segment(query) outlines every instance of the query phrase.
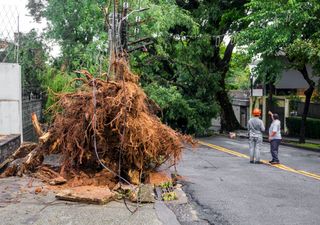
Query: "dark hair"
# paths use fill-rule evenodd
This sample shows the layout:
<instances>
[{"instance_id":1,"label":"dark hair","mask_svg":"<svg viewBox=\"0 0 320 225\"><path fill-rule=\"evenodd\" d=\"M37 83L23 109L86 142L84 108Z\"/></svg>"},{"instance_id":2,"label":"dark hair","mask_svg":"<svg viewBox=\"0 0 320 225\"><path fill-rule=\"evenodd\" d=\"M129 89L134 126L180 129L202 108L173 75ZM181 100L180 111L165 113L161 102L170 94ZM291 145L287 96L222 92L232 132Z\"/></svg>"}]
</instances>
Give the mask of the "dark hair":
<instances>
[{"instance_id":1,"label":"dark hair","mask_svg":"<svg viewBox=\"0 0 320 225\"><path fill-rule=\"evenodd\" d=\"M279 121L279 115L275 113L274 115L273 113L273 119L276 120L278 119Z\"/></svg>"}]
</instances>

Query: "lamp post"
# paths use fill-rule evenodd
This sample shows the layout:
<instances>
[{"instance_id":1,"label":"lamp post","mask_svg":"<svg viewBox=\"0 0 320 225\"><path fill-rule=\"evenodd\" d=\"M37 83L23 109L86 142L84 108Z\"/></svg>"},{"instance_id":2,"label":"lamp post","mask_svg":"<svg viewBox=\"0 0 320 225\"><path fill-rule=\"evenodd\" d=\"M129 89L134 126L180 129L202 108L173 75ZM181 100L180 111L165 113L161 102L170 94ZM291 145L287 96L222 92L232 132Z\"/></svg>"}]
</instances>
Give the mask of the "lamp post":
<instances>
[{"instance_id":1,"label":"lamp post","mask_svg":"<svg viewBox=\"0 0 320 225\"><path fill-rule=\"evenodd\" d=\"M250 73L250 92L251 90L250 94L251 93L250 97L254 96L253 95L253 75L254 74Z\"/></svg>"},{"instance_id":2,"label":"lamp post","mask_svg":"<svg viewBox=\"0 0 320 225\"><path fill-rule=\"evenodd\" d=\"M249 105L249 117L250 119L253 108L253 77L254 79L253 72L253 68L256 66L252 64L250 66L249 64L250 76L250 90Z\"/></svg>"}]
</instances>

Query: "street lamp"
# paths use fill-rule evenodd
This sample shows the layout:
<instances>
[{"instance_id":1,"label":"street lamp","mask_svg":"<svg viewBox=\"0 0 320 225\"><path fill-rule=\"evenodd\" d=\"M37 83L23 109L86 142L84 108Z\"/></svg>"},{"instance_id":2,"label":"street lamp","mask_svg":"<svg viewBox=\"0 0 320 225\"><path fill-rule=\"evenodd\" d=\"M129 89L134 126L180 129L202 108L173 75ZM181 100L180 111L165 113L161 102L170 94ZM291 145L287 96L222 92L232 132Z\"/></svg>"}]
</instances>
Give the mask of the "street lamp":
<instances>
[{"instance_id":1,"label":"street lamp","mask_svg":"<svg viewBox=\"0 0 320 225\"><path fill-rule=\"evenodd\" d=\"M250 73L250 86L251 94L251 98L253 95L253 78L254 78L252 73Z\"/></svg>"}]
</instances>

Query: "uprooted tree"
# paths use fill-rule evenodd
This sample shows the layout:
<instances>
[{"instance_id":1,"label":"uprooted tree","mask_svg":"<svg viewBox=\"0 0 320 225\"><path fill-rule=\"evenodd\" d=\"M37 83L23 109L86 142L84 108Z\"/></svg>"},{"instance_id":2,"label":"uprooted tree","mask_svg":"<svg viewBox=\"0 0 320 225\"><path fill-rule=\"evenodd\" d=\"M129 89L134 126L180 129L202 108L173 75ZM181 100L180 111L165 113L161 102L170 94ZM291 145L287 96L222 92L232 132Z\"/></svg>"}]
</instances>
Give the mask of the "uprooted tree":
<instances>
[{"instance_id":1,"label":"uprooted tree","mask_svg":"<svg viewBox=\"0 0 320 225\"><path fill-rule=\"evenodd\" d=\"M192 142L191 138L178 133L162 123L155 113L159 109L156 104L152 102L138 85L138 77L130 71L124 59L118 59L112 62L111 66L115 78L104 80L96 78L86 71L78 71L85 76L75 80L83 84L73 93L62 93L57 95L58 100L52 109L55 113L52 124L44 134L37 124L35 126L41 135L39 139L40 143L27 150L18 157L14 156L2 174L2 176L22 175L28 173L33 173L42 168L44 156L54 154L60 154L61 158L60 165L50 173L52 179L59 175L68 180L80 173L95 174L107 167L114 175L118 174L128 179L132 178L129 174L138 174L140 179L146 178L149 173L167 161L169 166L175 164L181 155L183 141Z\"/></svg>"}]
</instances>

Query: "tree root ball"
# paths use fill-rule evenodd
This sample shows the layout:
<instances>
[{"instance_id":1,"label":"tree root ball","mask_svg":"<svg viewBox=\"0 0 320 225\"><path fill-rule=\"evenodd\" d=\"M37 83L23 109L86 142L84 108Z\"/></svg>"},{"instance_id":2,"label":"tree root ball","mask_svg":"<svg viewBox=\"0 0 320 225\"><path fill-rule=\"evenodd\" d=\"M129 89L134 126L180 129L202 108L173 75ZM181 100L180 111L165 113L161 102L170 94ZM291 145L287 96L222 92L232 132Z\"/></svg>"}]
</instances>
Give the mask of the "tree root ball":
<instances>
[{"instance_id":1,"label":"tree root ball","mask_svg":"<svg viewBox=\"0 0 320 225\"><path fill-rule=\"evenodd\" d=\"M121 175L130 179L129 171L138 171L140 179L166 162L170 165L174 165L180 158L184 142L194 143L192 139L177 132L162 123L154 113L157 107L155 103L148 98L138 83L138 76L132 73L124 59L114 61L111 65L114 79L106 80L96 78L88 72L83 70L78 72L86 76L75 80L82 85L73 93L65 93L57 94L57 101L51 109L54 114L53 121L45 136L37 147L35 158L40 159L39 155L60 154L62 157L59 174L66 178L78 171L102 171L101 162L113 171L118 173L119 169ZM36 165L31 166L32 159L28 158L28 167L23 167L24 171L29 168L33 169L40 166L43 161L35 160Z\"/></svg>"}]
</instances>

